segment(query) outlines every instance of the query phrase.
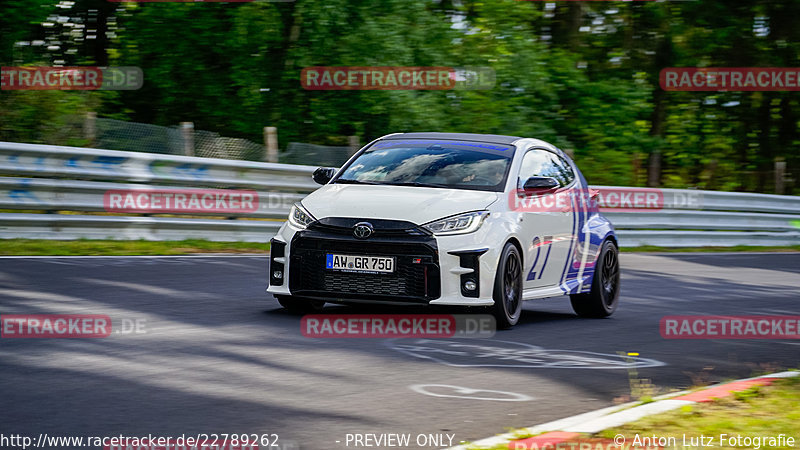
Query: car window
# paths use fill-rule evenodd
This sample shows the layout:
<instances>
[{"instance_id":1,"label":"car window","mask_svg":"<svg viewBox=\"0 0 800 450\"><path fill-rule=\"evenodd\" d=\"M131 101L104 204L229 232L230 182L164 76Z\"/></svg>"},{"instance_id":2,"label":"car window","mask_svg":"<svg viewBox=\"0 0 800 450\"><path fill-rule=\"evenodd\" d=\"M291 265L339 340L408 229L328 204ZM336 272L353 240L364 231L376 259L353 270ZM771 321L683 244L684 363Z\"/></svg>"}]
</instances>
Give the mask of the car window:
<instances>
[{"instance_id":1,"label":"car window","mask_svg":"<svg viewBox=\"0 0 800 450\"><path fill-rule=\"evenodd\" d=\"M494 191L502 191L514 151L514 146L490 143L437 140L388 140L379 142L367 149L344 170L342 174L334 183L354 183L404 185Z\"/></svg>"},{"instance_id":2,"label":"car window","mask_svg":"<svg viewBox=\"0 0 800 450\"><path fill-rule=\"evenodd\" d=\"M534 176L551 177L557 180L562 187L570 184L574 180L575 176L569 164L557 155L551 152L543 150L531 150L525 154L522 163L519 176L520 184L529 178Z\"/></svg>"}]
</instances>

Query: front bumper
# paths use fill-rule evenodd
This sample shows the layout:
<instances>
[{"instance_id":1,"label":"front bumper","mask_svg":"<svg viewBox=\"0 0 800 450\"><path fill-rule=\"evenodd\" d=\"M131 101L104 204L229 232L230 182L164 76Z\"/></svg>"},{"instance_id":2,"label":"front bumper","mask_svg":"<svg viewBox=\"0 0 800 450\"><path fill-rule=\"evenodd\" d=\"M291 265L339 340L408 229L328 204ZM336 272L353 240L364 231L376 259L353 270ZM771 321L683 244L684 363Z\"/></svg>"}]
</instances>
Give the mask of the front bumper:
<instances>
[{"instance_id":1,"label":"front bumper","mask_svg":"<svg viewBox=\"0 0 800 450\"><path fill-rule=\"evenodd\" d=\"M493 305L492 292L496 265L499 255L481 242L482 233L478 232L464 235L436 236L408 222L371 219L325 218L300 231L286 222L273 239L272 253L273 263L270 272L268 292L275 295L290 295L321 299L332 302L485 306ZM327 253L379 256L392 256L396 258L395 272L391 274L370 274L325 270L325 257ZM364 240L353 238L352 225L363 220L369 221L375 228L374 235ZM468 292L463 286L468 279L476 283L477 289ZM280 269L282 277L278 279L273 276L275 266Z\"/></svg>"}]
</instances>

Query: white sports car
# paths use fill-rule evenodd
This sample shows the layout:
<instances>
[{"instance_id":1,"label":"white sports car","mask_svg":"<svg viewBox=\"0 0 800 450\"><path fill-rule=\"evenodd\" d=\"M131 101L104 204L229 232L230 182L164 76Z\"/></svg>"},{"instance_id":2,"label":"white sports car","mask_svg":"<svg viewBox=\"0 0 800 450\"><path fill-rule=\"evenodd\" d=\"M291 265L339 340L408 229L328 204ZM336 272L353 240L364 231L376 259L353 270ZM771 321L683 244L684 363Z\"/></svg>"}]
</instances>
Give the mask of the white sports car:
<instances>
[{"instance_id":1,"label":"white sports car","mask_svg":"<svg viewBox=\"0 0 800 450\"><path fill-rule=\"evenodd\" d=\"M443 133L409 133L388 135L371 142L349 159L341 169L319 168L312 178L323 186L293 206L289 218L272 240L268 291L289 311L301 313L316 311L326 302L455 305L491 308L501 329L518 323L523 300L570 295L573 308L580 316L605 317L615 312L619 294L619 271L617 243L612 224L592 205L593 194L580 171L566 154L549 143L535 139L495 135Z\"/></svg>"}]
</instances>

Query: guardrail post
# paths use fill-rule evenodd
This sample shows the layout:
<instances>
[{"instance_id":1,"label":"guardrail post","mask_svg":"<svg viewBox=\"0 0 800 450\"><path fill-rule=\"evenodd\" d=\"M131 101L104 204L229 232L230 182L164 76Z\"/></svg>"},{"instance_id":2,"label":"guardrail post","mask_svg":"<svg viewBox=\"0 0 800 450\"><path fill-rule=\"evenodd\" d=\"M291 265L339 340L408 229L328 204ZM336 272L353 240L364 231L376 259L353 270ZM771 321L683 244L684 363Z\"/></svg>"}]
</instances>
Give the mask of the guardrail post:
<instances>
[{"instance_id":1,"label":"guardrail post","mask_svg":"<svg viewBox=\"0 0 800 450\"><path fill-rule=\"evenodd\" d=\"M97 115L96 112L87 112L85 119L84 126L84 136L88 143L87 145L90 147L95 147L96 141L96 119Z\"/></svg>"},{"instance_id":2,"label":"guardrail post","mask_svg":"<svg viewBox=\"0 0 800 450\"><path fill-rule=\"evenodd\" d=\"M642 156L639 152L635 152L632 156L631 162L633 178L632 186L639 186L640 175L642 170Z\"/></svg>"},{"instance_id":3,"label":"guardrail post","mask_svg":"<svg viewBox=\"0 0 800 450\"><path fill-rule=\"evenodd\" d=\"M650 155L648 171L648 178L647 187L660 187L661 171L661 154L659 149L654 149Z\"/></svg>"},{"instance_id":4,"label":"guardrail post","mask_svg":"<svg viewBox=\"0 0 800 450\"><path fill-rule=\"evenodd\" d=\"M360 140L358 136L349 136L348 139L349 154L352 155L356 153L360 148L361 147L360 142Z\"/></svg>"},{"instance_id":5,"label":"guardrail post","mask_svg":"<svg viewBox=\"0 0 800 450\"><path fill-rule=\"evenodd\" d=\"M181 122L181 134L183 142L184 152L184 156L194 156L194 126L193 122Z\"/></svg>"},{"instance_id":6,"label":"guardrail post","mask_svg":"<svg viewBox=\"0 0 800 450\"><path fill-rule=\"evenodd\" d=\"M781 158L776 158L775 163L775 194L785 194L785 182L786 162Z\"/></svg>"},{"instance_id":7,"label":"guardrail post","mask_svg":"<svg viewBox=\"0 0 800 450\"><path fill-rule=\"evenodd\" d=\"M264 140L266 151L266 161L273 163L278 163L278 150L277 127L264 127L263 132Z\"/></svg>"}]
</instances>

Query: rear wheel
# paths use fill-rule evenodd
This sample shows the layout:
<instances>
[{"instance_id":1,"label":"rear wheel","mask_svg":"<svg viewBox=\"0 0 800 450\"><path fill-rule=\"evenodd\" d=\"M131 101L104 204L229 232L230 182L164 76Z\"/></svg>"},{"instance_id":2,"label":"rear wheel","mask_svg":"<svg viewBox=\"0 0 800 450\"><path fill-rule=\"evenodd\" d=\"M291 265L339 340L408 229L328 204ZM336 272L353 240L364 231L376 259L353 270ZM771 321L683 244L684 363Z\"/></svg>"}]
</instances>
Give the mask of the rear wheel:
<instances>
[{"instance_id":1,"label":"rear wheel","mask_svg":"<svg viewBox=\"0 0 800 450\"><path fill-rule=\"evenodd\" d=\"M274 297L278 300L279 304L292 314L309 314L321 311L325 303L324 301L291 296L278 295Z\"/></svg>"},{"instance_id":2,"label":"rear wheel","mask_svg":"<svg viewBox=\"0 0 800 450\"><path fill-rule=\"evenodd\" d=\"M494 304L491 311L495 317L498 329L505 329L510 328L517 324L521 315L522 303L522 264L519 251L513 244L507 243L504 248L498 264L493 294Z\"/></svg>"},{"instance_id":3,"label":"rear wheel","mask_svg":"<svg viewBox=\"0 0 800 450\"><path fill-rule=\"evenodd\" d=\"M620 289L619 253L615 244L608 239L603 244L595 269L591 289L589 293L571 295L571 303L574 311L581 317L596 318L609 317L617 308Z\"/></svg>"}]
</instances>

